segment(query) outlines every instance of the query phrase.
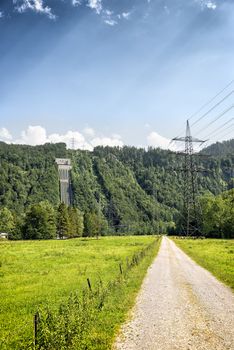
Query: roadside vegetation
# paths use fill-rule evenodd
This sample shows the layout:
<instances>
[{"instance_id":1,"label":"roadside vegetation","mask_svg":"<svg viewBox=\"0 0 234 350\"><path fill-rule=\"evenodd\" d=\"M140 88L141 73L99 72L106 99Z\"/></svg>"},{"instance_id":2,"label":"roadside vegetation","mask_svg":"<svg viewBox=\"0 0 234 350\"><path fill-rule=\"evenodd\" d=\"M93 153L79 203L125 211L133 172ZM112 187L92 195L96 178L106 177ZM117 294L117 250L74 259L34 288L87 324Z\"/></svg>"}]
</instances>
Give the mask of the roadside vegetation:
<instances>
[{"instance_id":1,"label":"roadside vegetation","mask_svg":"<svg viewBox=\"0 0 234 350\"><path fill-rule=\"evenodd\" d=\"M33 317L38 311L39 319L36 349L97 349L101 350L110 349L115 335L120 325L125 319L128 311L132 306L148 267L157 253L160 243L160 237L146 236L135 236L133 237L106 237L98 239L85 239L34 241L0 242L1 255L0 274L1 290L0 307L1 341L0 346L1 350L16 349L34 349L33 330ZM87 278L89 278L90 286L88 286Z\"/></svg>"},{"instance_id":2,"label":"roadside vegetation","mask_svg":"<svg viewBox=\"0 0 234 350\"><path fill-rule=\"evenodd\" d=\"M234 290L234 240L210 239L190 239L174 238L174 242L186 253L194 260L200 265L208 270L216 277L221 281L229 286Z\"/></svg>"},{"instance_id":3,"label":"roadside vegetation","mask_svg":"<svg viewBox=\"0 0 234 350\"><path fill-rule=\"evenodd\" d=\"M206 195L201 198L202 214L203 218L202 227L202 231L205 236L212 238L234 238L234 189L224 192L217 196L213 196L209 194Z\"/></svg>"}]
</instances>

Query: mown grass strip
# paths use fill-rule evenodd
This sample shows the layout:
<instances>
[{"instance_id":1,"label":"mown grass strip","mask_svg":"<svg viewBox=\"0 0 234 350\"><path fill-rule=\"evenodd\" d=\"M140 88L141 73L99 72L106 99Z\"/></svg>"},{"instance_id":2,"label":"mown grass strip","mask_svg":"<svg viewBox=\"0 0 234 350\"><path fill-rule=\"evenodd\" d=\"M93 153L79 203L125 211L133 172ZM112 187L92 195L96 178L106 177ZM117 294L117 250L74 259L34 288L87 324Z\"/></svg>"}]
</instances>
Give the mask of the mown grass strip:
<instances>
[{"instance_id":1,"label":"mown grass strip","mask_svg":"<svg viewBox=\"0 0 234 350\"><path fill-rule=\"evenodd\" d=\"M186 253L195 261L200 265L208 270L217 278L221 281L229 286L234 290L234 240L210 239L191 239L187 238L183 239L179 238L173 238L174 242Z\"/></svg>"}]
</instances>

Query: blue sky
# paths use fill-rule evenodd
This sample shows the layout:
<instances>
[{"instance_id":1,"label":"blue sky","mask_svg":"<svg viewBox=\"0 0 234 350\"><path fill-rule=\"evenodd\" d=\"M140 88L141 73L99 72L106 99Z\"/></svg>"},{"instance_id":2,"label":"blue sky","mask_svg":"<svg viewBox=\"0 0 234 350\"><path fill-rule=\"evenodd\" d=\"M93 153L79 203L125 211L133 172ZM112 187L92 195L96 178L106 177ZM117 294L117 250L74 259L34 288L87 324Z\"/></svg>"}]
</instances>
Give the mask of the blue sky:
<instances>
[{"instance_id":1,"label":"blue sky","mask_svg":"<svg viewBox=\"0 0 234 350\"><path fill-rule=\"evenodd\" d=\"M69 145L73 136L76 142L76 147L90 149L97 144L148 146L165 146L166 142L184 128L185 119L234 78L234 0L80 0L0 0L0 138L5 141L34 144L46 142L65 141ZM233 95L219 108L209 115L210 119L233 103ZM232 118L234 110L230 110L219 122L224 123ZM213 124L214 130L220 124ZM232 133L225 138L234 137ZM198 130L204 125L198 124ZM219 134L216 139L223 139ZM201 138L207 135L198 134Z\"/></svg>"}]
</instances>

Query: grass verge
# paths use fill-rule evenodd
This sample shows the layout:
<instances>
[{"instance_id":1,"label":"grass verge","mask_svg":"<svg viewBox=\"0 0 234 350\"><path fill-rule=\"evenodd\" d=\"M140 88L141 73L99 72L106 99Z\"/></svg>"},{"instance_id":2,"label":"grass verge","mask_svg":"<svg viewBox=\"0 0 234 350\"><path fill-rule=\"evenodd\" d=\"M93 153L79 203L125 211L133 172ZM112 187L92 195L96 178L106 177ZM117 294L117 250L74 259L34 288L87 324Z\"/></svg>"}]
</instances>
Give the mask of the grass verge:
<instances>
[{"instance_id":1,"label":"grass verge","mask_svg":"<svg viewBox=\"0 0 234 350\"><path fill-rule=\"evenodd\" d=\"M217 278L221 281L229 286L234 290L234 240L208 239L187 239L173 238L174 242L186 253L195 261L200 265L208 270Z\"/></svg>"},{"instance_id":2,"label":"grass verge","mask_svg":"<svg viewBox=\"0 0 234 350\"><path fill-rule=\"evenodd\" d=\"M37 242L12 242L1 243L1 280L4 293L0 301L1 313L0 317L1 327L1 349L8 349L33 348L33 327L32 318L38 308L40 309L40 316L44 325L40 334L43 339L44 349L90 349L101 350L110 349L115 335L120 325L124 321L128 311L133 306L135 297L139 289L148 267L157 253L161 240L153 237L110 237L97 240L81 240ZM146 249L151 244L151 248L138 264L133 264L129 272L126 272L127 268L136 256ZM87 290L87 277L91 280L92 292ZM48 324L53 324L54 329L48 328ZM76 327L80 327L80 332L77 332ZM55 341L51 342L51 334ZM122 275L120 271L120 262L121 263ZM103 303L99 303L103 297Z\"/></svg>"}]
</instances>

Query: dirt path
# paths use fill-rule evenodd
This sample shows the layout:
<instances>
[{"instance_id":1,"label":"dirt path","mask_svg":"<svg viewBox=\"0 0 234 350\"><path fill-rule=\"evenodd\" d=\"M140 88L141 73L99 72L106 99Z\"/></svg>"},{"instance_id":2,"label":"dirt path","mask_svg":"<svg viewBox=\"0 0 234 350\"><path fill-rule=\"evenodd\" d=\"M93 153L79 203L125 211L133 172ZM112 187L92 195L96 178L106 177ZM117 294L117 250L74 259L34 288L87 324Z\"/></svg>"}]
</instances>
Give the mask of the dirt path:
<instances>
[{"instance_id":1,"label":"dirt path","mask_svg":"<svg viewBox=\"0 0 234 350\"><path fill-rule=\"evenodd\" d=\"M200 267L185 254L168 238L164 237L158 256L150 268L144 282L133 311L131 320L123 326L114 346L114 349L123 350L175 350L234 350L234 295L231 290L218 281L207 271Z\"/></svg>"}]
</instances>

